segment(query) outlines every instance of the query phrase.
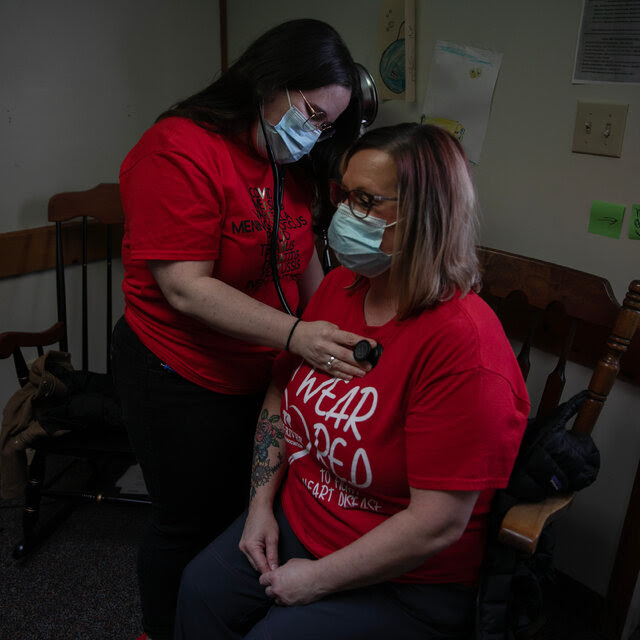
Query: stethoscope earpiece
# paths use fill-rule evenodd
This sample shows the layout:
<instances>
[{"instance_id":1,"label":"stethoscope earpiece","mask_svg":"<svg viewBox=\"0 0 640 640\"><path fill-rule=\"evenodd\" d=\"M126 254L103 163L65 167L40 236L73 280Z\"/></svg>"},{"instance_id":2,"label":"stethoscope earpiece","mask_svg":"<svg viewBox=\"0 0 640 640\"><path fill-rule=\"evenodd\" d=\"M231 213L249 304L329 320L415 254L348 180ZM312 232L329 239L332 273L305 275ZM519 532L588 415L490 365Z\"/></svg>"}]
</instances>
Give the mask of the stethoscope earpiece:
<instances>
[{"instance_id":1,"label":"stethoscope earpiece","mask_svg":"<svg viewBox=\"0 0 640 640\"><path fill-rule=\"evenodd\" d=\"M375 83L373 77L363 65L359 63L355 63L358 73L362 95L362 127L369 127L376 118L378 110L378 95Z\"/></svg>"}]
</instances>

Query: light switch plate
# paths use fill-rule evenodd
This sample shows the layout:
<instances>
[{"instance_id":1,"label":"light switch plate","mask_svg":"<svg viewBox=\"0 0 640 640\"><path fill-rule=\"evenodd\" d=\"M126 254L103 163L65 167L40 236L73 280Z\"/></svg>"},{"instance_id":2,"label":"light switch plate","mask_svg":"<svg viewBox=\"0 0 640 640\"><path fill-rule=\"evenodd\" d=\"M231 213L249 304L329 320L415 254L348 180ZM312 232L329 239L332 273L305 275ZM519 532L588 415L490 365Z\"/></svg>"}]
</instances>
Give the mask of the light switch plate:
<instances>
[{"instance_id":1,"label":"light switch plate","mask_svg":"<svg viewBox=\"0 0 640 640\"><path fill-rule=\"evenodd\" d=\"M628 104L578 101L575 124L572 150L575 152L616 157L620 157L621 153L628 109Z\"/></svg>"}]
</instances>

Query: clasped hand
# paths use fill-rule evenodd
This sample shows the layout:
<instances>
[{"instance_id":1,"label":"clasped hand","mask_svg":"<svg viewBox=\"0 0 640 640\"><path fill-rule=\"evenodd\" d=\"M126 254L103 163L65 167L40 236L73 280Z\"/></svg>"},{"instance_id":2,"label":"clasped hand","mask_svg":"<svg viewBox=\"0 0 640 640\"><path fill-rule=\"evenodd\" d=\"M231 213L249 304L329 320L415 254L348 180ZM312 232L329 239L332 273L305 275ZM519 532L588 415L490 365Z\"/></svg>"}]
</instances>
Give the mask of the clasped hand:
<instances>
[{"instance_id":1,"label":"clasped hand","mask_svg":"<svg viewBox=\"0 0 640 640\"><path fill-rule=\"evenodd\" d=\"M265 592L267 596L275 600L276 604L291 606L296 605L304 605L319 599L323 595L320 590L314 574L317 561L299 558L292 558L282 566L261 575L259 579L260 584L266 587Z\"/></svg>"},{"instance_id":2,"label":"clasped hand","mask_svg":"<svg viewBox=\"0 0 640 640\"><path fill-rule=\"evenodd\" d=\"M260 573L259 582L265 589L266 595L274 600L276 604L289 606L306 604L315 601L323 595L318 587L318 582L314 573L316 561L298 558L291 559L282 566L278 566L278 548L279 528L271 509L265 507L250 509L244 528L239 547L253 568Z\"/></svg>"}]
</instances>

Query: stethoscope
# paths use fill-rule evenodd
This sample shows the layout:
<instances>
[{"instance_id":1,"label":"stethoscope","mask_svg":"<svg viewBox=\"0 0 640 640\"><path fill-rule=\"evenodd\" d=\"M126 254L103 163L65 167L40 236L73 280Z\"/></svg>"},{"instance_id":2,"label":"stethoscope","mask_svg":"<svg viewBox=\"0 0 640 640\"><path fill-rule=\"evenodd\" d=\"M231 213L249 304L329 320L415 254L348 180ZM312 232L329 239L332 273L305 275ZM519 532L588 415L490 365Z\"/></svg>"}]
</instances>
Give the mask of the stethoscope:
<instances>
[{"instance_id":1,"label":"stethoscope","mask_svg":"<svg viewBox=\"0 0 640 640\"><path fill-rule=\"evenodd\" d=\"M285 171L284 166L277 164L276 160L267 135L261 107L258 113L273 178L273 218L271 234L269 241L269 259L273 282L280 302L284 310L290 315L295 315L288 304L281 286L278 268L278 242L280 219L284 194L284 183ZM378 108L378 96L373 78L363 65L356 63L360 81L360 86L363 98L362 111L361 132L375 120ZM329 246L326 227L322 227L320 235L323 245L323 268L326 273L333 268Z\"/></svg>"},{"instance_id":2,"label":"stethoscope","mask_svg":"<svg viewBox=\"0 0 640 640\"><path fill-rule=\"evenodd\" d=\"M278 240L280 219L284 194L284 185L285 171L284 166L277 164L267 135L261 108L259 110L259 117L273 178L273 217L271 234L269 240L269 259L273 282L280 302L284 310L290 315L295 315L289 306L281 286L278 268Z\"/></svg>"}]
</instances>

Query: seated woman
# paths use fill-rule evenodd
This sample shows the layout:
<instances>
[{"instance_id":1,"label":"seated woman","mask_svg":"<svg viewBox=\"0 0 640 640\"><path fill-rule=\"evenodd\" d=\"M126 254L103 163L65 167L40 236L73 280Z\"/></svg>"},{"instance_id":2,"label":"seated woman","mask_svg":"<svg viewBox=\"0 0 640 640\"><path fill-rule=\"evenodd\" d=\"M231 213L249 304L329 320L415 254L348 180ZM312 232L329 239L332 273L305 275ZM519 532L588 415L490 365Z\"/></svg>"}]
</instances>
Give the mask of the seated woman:
<instances>
[{"instance_id":1,"label":"seated woman","mask_svg":"<svg viewBox=\"0 0 640 640\"><path fill-rule=\"evenodd\" d=\"M475 250L476 200L464 152L457 140L439 127L404 124L369 131L345 154L341 183L332 185L336 211L329 230L330 243L343 266L327 275L305 311L304 320L327 320L382 345L382 354L366 377L346 380L326 374L285 353L279 357L256 432L251 497L249 511L190 563L182 577L175 637L186 640L254 638L287 639L391 639L466 638L469 632L491 498L495 490L507 484L529 413L528 394L511 348L495 315L475 292L480 280ZM345 349L327 355L326 368L340 372L348 355Z\"/></svg>"}]
</instances>

